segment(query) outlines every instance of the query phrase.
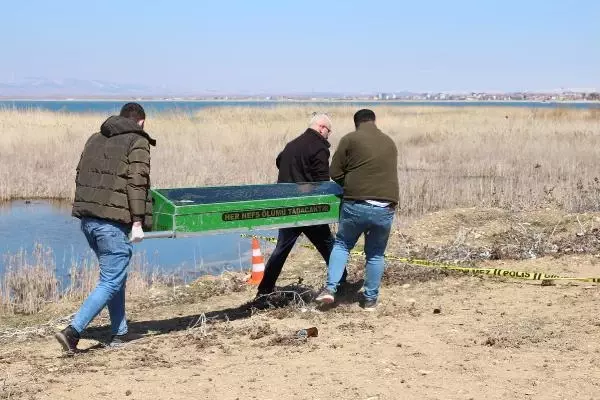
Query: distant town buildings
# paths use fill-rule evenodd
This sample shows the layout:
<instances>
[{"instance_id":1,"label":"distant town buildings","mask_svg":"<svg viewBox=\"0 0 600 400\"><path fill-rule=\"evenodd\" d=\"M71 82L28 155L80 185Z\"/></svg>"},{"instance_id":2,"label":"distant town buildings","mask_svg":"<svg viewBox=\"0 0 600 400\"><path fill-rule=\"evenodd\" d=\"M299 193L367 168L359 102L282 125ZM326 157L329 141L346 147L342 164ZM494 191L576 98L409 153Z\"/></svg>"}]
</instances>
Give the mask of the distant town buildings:
<instances>
[{"instance_id":1,"label":"distant town buildings","mask_svg":"<svg viewBox=\"0 0 600 400\"><path fill-rule=\"evenodd\" d=\"M236 100L240 101L249 100L286 101L359 101L475 101L479 102L484 101L520 101L543 102L580 101L600 101L600 92L583 92L565 91L552 93L532 92L490 93L482 92L458 93L403 93L383 92L374 94L354 95L280 95L258 96L234 96L236 95L222 96L199 97L191 99L216 100Z\"/></svg>"},{"instance_id":2,"label":"distant town buildings","mask_svg":"<svg viewBox=\"0 0 600 400\"><path fill-rule=\"evenodd\" d=\"M399 95L387 93L380 93L370 98L370 100L400 100L423 101L537 101L546 101L550 102L555 101L600 101L600 93L596 92L567 92L555 93L513 92L515 93L480 93L476 92L455 94L449 93L427 93L417 94Z\"/></svg>"}]
</instances>

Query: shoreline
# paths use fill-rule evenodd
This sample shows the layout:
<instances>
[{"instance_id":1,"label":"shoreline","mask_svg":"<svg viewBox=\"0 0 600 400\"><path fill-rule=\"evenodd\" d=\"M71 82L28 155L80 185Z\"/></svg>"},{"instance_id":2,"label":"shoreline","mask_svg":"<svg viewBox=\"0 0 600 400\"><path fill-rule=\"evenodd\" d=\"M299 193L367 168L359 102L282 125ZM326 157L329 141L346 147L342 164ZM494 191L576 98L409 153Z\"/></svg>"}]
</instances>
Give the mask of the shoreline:
<instances>
[{"instance_id":1,"label":"shoreline","mask_svg":"<svg viewBox=\"0 0 600 400\"><path fill-rule=\"evenodd\" d=\"M358 99L287 99L283 100L261 99L249 98L251 99L198 99L176 98L151 98L147 99L143 98L87 98L4 98L0 97L0 102L120 102L124 101L155 102L176 103L180 102L193 103L280 103L284 104L303 103L370 103L382 104L411 103L421 104L425 103L436 104L450 104L454 103L477 104L487 103L492 104L515 103L564 104L596 104L600 105L600 100L554 100L550 101L540 100L424 100L398 99L394 100Z\"/></svg>"}]
</instances>

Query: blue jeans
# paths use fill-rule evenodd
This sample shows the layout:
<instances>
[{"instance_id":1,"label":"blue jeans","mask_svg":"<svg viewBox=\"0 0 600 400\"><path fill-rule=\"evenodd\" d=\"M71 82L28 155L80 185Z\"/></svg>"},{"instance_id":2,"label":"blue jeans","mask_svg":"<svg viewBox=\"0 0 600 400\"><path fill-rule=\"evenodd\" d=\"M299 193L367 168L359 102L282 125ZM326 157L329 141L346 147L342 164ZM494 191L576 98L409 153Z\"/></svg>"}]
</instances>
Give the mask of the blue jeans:
<instances>
[{"instance_id":1,"label":"blue jeans","mask_svg":"<svg viewBox=\"0 0 600 400\"><path fill-rule=\"evenodd\" d=\"M365 250L366 258L364 288L364 299L369 300L377 300L379 289L385 266L384 255L388 240L394 215L394 210L387 207L378 207L365 202L353 201L344 201L341 209L339 225L330 259L326 287L334 294L336 290L346 265L349 253L354 247L361 234L365 233Z\"/></svg>"},{"instance_id":2,"label":"blue jeans","mask_svg":"<svg viewBox=\"0 0 600 400\"><path fill-rule=\"evenodd\" d=\"M125 312L125 288L127 276L127 270L132 254L132 246L128 238L129 226L102 219L90 218L81 218L81 228L90 246L99 260L100 275L98 284L85 300L72 321L71 325L77 332L82 333L93 319L98 315L105 306L108 308L111 324L111 334L116 335L126 334L128 329Z\"/></svg>"}]
</instances>

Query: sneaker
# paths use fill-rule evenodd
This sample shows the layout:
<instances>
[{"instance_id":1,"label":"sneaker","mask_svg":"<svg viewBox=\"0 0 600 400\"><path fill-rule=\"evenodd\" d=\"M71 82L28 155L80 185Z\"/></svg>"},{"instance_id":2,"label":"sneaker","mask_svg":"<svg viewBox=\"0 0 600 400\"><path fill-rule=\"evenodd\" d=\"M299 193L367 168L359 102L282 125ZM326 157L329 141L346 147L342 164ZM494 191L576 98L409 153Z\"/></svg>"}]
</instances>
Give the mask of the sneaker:
<instances>
[{"instance_id":1,"label":"sneaker","mask_svg":"<svg viewBox=\"0 0 600 400\"><path fill-rule=\"evenodd\" d=\"M132 341L140 339L146 336L142 334L132 333L128 333L121 335L112 335L110 341L108 345L108 347L115 347L113 348L121 347Z\"/></svg>"},{"instance_id":2,"label":"sneaker","mask_svg":"<svg viewBox=\"0 0 600 400\"><path fill-rule=\"evenodd\" d=\"M77 347L80 337L79 333L73 328L69 324L66 328L55 334L55 337L62 347L64 352L71 355L78 351Z\"/></svg>"},{"instance_id":3,"label":"sneaker","mask_svg":"<svg viewBox=\"0 0 600 400\"><path fill-rule=\"evenodd\" d=\"M368 311L371 312L376 310L377 304L377 300L368 300L366 299L362 301L360 305L362 307L364 311Z\"/></svg>"},{"instance_id":4,"label":"sneaker","mask_svg":"<svg viewBox=\"0 0 600 400\"><path fill-rule=\"evenodd\" d=\"M334 293L329 290L330 289L324 288L323 288L321 292L319 294L315 299L317 302L325 304L330 304L334 302L335 300Z\"/></svg>"}]
</instances>

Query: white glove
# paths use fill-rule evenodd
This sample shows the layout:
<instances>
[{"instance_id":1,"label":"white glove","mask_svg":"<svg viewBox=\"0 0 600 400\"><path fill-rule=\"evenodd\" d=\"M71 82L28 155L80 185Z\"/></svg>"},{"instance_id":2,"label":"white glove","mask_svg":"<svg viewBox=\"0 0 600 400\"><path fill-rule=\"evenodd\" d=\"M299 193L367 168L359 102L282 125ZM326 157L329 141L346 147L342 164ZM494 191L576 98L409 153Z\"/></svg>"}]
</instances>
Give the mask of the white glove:
<instances>
[{"instance_id":1,"label":"white glove","mask_svg":"<svg viewBox=\"0 0 600 400\"><path fill-rule=\"evenodd\" d=\"M133 224L132 229L130 235L130 242L133 243L137 243L141 242L144 238L144 231L143 231L141 223L137 222Z\"/></svg>"}]
</instances>

